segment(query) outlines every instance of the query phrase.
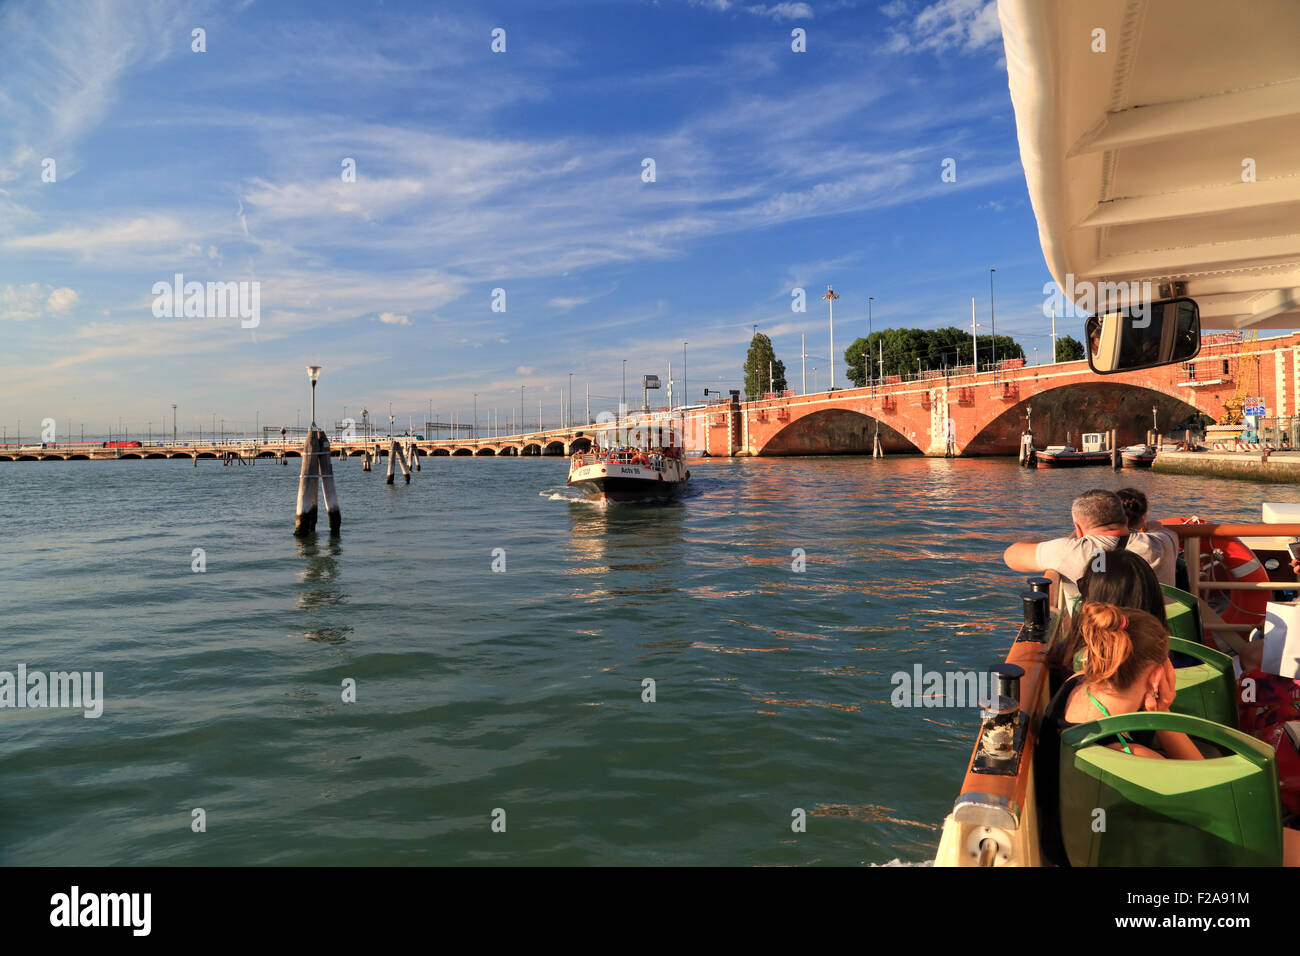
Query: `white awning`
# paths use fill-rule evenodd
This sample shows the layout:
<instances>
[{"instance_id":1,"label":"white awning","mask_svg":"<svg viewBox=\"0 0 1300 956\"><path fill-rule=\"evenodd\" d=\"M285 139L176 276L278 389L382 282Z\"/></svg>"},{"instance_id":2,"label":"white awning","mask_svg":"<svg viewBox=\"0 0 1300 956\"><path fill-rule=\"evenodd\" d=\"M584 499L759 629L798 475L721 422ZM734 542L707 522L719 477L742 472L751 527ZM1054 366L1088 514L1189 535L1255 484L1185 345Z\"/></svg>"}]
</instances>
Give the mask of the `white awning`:
<instances>
[{"instance_id":1,"label":"white awning","mask_svg":"<svg viewBox=\"0 0 1300 956\"><path fill-rule=\"evenodd\" d=\"M999 0L999 10L1022 161L1049 272L1063 289L1086 283L1149 281L1156 296L1163 285L1198 300L1204 329L1300 328L1300 0L1086 0ZM1104 30L1105 52L1094 52L1099 30ZM1253 182L1242 180L1253 169Z\"/></svg>"}]
</instances>

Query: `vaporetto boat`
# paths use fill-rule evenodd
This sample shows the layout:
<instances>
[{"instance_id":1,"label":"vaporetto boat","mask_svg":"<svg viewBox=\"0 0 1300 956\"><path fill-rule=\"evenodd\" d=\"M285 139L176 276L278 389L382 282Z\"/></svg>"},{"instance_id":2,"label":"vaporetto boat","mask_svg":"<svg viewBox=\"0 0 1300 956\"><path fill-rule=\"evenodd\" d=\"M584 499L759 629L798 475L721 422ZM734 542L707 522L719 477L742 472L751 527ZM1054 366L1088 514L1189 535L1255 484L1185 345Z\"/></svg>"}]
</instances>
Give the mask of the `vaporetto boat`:
<instances>
[{"instance_id":1,"label":"vaporetto boat","mask_svg":"<svg viewBox=\"0 0 1300 956\"><path fill-rule=\"evenodd\" d=\"M1022 162L1048 268L1060 289L1149 282L1154 292L1147 321L1135 321L1130 303L1087 320L1083 338L1092 370L1104 374L1189 361L1200 349L1200 329L1300 328L1300 22L1300 5L1291 0L1259 0L1243 7L1214 0L1000 0L998 5ZM945 820L935 863L945 866L1279 865L1284 851L1278 760L1294 753L1300 721L1283 719L1270 737L1246 732L1239 714L1247 713L1231 655L1247 650L1251 624L1219 615L1205 597L1276 593L1297 586L1287 563L1269 559L1271 580L1243 580L1219 567L1217 541L1252 541L1257 555L1275 551L1300 534L1296 517L1269 518L1257 525L1169 523L1165 528L1179 537L1190 573L1189 591L1164 587L1177 694L1170 710L1104 716L1066 731L1041 777L1035 751L1050 699L1047 654L1066 636L1064 615L1050 608L1047 578L1034 578L1021 596L1025 619L997 673L999 693L987 703L954 808ZM1196 741L1206 760L1157 760L1108 747L1117 733L1177 731ZM1213 500L1197 511L1213 515Z\"/></svg>"}]
</instances>

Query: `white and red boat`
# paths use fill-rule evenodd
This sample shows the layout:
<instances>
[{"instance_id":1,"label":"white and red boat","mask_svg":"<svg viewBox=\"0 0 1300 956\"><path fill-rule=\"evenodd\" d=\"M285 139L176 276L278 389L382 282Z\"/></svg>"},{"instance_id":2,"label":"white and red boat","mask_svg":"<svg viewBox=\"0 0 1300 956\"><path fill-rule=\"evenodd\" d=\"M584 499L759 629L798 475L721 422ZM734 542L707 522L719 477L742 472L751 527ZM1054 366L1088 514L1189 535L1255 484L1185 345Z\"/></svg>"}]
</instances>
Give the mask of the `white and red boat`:
<instances>
[{"instance_id":1,"label":"white and red boat","mask_svg":"<svg viewBox=\"0 0 1300 956\"><path fill-rule=\"evenodd\" d=\"M681 448L675 446L643 447L617 446L606 450L594 445L591 450L576 453L572 456L567 485L580 490L586 498L600 501L622 503L662 501L676 498L685 490L690 473L686 468Z\"/></svg>"}]
</instances>

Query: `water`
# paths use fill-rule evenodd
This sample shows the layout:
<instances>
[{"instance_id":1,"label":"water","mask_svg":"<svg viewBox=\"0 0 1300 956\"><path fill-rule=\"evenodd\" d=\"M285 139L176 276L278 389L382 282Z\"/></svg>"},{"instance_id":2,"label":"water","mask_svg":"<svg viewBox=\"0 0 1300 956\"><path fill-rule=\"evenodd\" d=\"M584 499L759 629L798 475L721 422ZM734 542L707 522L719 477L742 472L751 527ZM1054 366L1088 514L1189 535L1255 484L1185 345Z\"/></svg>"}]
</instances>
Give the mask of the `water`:
<instances>
[{"instance_id":1,"label":"water","mask_svg":"<svg viewBox=\"0 0 1300 956\"><path fill-rule=\"evenodd\" d=\"M99 720L59 709L0 711L0 864L849 864L931 860L973 744L974 712L891 708L891 673L923 668L982 669L1002 658L1017 624L1022 576L1005 571L999 554L1009 540L1068 532L1068 500L1085 487L1134 484L1149 492L1155 517L1191 513L1257 521L1262 500L1297 500L1297 488L1093 469L1027 473L1008 460L860 459L717 460L693 463L693 495L677 505L601 509L567 496L564 459L429 459L410 485L389 486L354 460L339 464L344 535L300 544L291 535L297 467L163 461L8 463L0 466L2 669L103 671L106 703ZM807 833L791 832L794 809L807 811ZM206 811L206 833L191 831L193 809ZM643 678L655 680L656 702L642 702ZM505 810L506 833L491 831L494 809ZM192 571L193 549L205 550L206 572ZM356 703L343 703L341 686L355 679ZM504 549L506 572L491 571L496 548ZM806 571L794 572L795 548L805 549Z\"/></svg>"}]
</instances>

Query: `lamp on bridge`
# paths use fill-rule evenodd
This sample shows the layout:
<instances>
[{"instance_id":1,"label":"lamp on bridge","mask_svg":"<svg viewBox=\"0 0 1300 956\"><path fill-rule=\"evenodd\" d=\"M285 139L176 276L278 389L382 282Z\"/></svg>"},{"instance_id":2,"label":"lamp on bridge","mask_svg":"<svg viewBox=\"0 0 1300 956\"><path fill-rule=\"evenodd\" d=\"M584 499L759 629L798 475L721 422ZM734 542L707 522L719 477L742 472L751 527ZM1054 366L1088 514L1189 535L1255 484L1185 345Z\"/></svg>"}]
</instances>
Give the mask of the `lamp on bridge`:
<instances>
[{"instance_id":1,"label":"lamp on bridge","mask_svg":"<svg viewBox=\"0 0 1300 956\"><path fill-rule=\"evenodd\" d=\"M315 391L317 380L321 370L321 366L307 366L306 368L311 386L312 404L311 426L312 430L316 428L315 412Z\"/></svg>"}]
</instances>

